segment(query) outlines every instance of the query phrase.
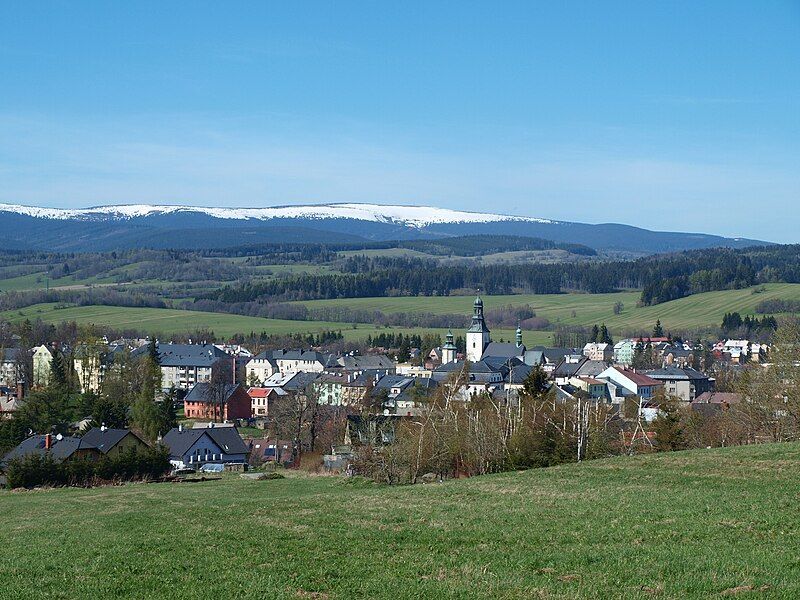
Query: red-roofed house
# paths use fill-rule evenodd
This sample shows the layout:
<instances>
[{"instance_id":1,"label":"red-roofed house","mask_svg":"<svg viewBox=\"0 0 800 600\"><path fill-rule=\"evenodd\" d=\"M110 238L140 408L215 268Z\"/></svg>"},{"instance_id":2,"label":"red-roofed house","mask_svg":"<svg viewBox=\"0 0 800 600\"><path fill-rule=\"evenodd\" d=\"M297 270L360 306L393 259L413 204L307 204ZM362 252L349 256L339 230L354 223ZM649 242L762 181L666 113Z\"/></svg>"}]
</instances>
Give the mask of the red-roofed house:
<instances>
[{"instance_id":1,"label":"red-roofed house","mask_svg":"<svg viewBox=\"0 0 800 600\"><path fill-rule=\"evenodd\" d=\"M264 417L269 415L269 405L274 402L282 390L272 387L251 387L246 391L251 400L251 411L253 417Z\"/></svg>"}]
</instances>

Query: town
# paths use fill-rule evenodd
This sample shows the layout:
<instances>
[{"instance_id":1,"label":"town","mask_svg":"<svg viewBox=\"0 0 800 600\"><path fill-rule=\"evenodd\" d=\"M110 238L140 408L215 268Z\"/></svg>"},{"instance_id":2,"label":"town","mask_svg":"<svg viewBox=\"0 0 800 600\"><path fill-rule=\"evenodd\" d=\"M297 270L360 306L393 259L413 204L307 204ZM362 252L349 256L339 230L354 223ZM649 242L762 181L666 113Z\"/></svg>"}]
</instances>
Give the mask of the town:
<instances>
[{"instance_id":1,"label":"town","mask_svg":"<svg viewBox=\"0 0 800 600\"><path fill-rule=\"evenodd\" d=\"M680 2L363 2L355 1L119 2L4 2L0 36L0 599L243 600L787 599L800 597L800 13L800 0Z\"/></svg>"},{"instance_id":2,"label":"town","mask_svg":"<svg viewBox=\"0 0 800 600\"><path fill-rule=\"evenodd\" d=\"M759 441L754 430L739 439L719 422L742 402L742 393L731 382L748 370L769 369L770 348L767 344L729 338L707 346L665 336L659 321L651 336L613 342L604 326L591 332L594 339L581 348L525 347L522 330L517 328L514 341L494 341L484 313L484 301L478 296L459 349L451 330L441 344L428 350L409 348L402 363L399 348L372 348L365 354L327 352L322 348L267 349L255 354L241 345L215 341L174 343L145 338L104 340L69 347L56 341L33 348L5 348L2 357L2 418L10 424L27 418L26 401L33 396L32 412L39 411L37 393L52 388L73 385L71 397L95 398L99 406L69 423L52 421L7 451L1 463L5 469L45 455L58 462L98 458L125 450L162 445L168 450L172 472L256 468L267 463L339 473L377 475L365 466L364 453L373 454L395 441L399 428L406 432L429 420L436 409L435 395L443 393L465 408L487 403L499 411L514 413L536 395L575 413L602 410L606 441L598 455L651 450L664 443L654 429L667 413L682 412L707 424L702 444L719 445ZM126 376L150 358L159 369L149 402L165 417L154 425L136 418L136 401L115 411L108 409ZM587 433L576 437L574 461L589 457ZM442 477L469 474L462 466L451 465L435 475ZM494 457L490 470L507 468L505 457Z\"/></svg>"}]
</instances>

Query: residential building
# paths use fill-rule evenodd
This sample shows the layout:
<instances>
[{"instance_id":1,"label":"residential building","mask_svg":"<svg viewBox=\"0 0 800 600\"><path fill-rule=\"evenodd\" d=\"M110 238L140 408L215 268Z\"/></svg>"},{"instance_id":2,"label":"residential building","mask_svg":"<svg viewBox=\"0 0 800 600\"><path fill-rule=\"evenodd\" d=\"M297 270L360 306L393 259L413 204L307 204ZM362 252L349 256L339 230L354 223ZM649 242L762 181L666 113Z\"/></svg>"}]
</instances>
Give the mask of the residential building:
<instances>
[{"instance_id":1,"label":"residential building","mask_svg":"<svg viewBox=\"0 0 800 600\"><path fill-rule=\"evenodd\" d=\"M207 382L211 379L212 368L219 360L234 360L227 353L212 344L169 344L159 343L157 347L162 374L162 389L166 391L173 387L182 390L190 390L196 383ZM146 355L149 350L148 346L142 346L132 352L132 356L139 357Z\"/></svg>"},{"instance_id":2,"label":"residential building","mask_svg":"<svg viewBox=\"0 0 800 600\"><path fill-rule=\"evenodd\" d=\"M596 379L606 381L606 383L611 384L609 388L612 402L619 403L625 396L634 395L638 396L645 401L653 398L658 388L662 387L663 383L644 374L632 370L624 369L617 367L610 367L597 376Z\"/></svg>"},{"instance_id":3,"label":"residential building","mask_svg":"<svg viewBox=\"0 0 800 600\"><path fill-rule=\"evenodd\" d=\"M323 373L312 383L317 397L317 401L319 405L340 406L343 404L343 384L347 382L347 375L344 373Z\"/></svg>"},{"instance_id":4,"label":"residential building","mask_svg":"<svg viewBox=\"0 0 800 600\"><path fill-rule=\"evenodd\" d=\"M53 354L47 346L42 345L32 349L33 375L33 387L44 387L48 385L50 379L53 356Z\"/></svg>"},{"instance_id":5,"label":"residential building","mask_svg":"<svg viewBox=\"0 0 800 600\"><path fill-rule=\"evenodd\" d=\"M0 350L0 384L10 388L15 389L18 382L24 378L24 363L26 359L25 350L18 348L6 348Z\"/></svg>"},{"instance_id":6,"label":"residential building","mask_svg":"<svg viewBox=\"0 0 800 600\"><path fill-rule=\"evenodd\" d=\"M338 367L345 371L353 372L357 372L369 370L377 370L389 373L393 373L396 367L394 361L386 355L378 354L370 354L366 355L346 355L339 357L336 361Z\"/></svg>"},{"instance_id":7,"label":"residential building","mask_svg":"<svg viewBox=\"0 0 800 600\"><path fill-rule=\"evenodd\" d=\"M750 342L747 340L731 340L725 340L722 350L723 355L733 363L744 363L749 360L750 346Z\"/></svg>"},{"instance_id":8,"label":"residential building","mask_svg":"<svg viewBox=\"0 0 800 600\"><path fill-rule=\"evenodd\" d=\"M312 350L286 350L282 349L265 351L260 353L248 361L245 366L247 381L251 384L262 384L276 373L283 375L290 375L301 372L308 372L319 373L328 368L334 368L342 366L333 355ZM358 357L366 361L376 361L375 357L368 358L364 357ZM355 361L355 357L350 358Z\"/></svg>"},{"instance_id":9,"label":"residential building","mask_svg":"<svg viewBox=\"0 0 800 600\"><path fill-rule=\"evenodd\" d=\"M128 429L109 428L102 426L92 428L82 436L82 440L98 449L103 454L107 456L116 456L122 453L132 451L139 451L148 449L149 445L135 433Z\"/></svg>"},{"instance_id":10,"label":"residential building","mask_svg":"<svg viewBox=\"0 0 800 600\"><path fill-rule=\"evenodd\" d=\"M194 385L184 398L184 414L186 418L197 419L218 419L225 421L236 419L249 419L252 414L251 409L252 403L251 398L240 384L228 384L218 389L205 382L201 382Z\"/></svg>"},{"instance_id":11,"label":"residential building","mask_svg":"<svg viewBox=\"0 0 800 600\"><path fill-rule=\"evenodd\" d=\"M275 373L280 372L277 363L271 356L272 351L266 351L258 354L252 358L246 363L245 368L246 380L249 385L260 386L266 381Z\"/></svg>"},{"instance_id":12,"label":"residential building","mask_svg":"<svg viewBox=\"0 0 800 600\"><path fill-rule=\"evenodd\" d=\"M265 417L269 415L270 411L270 407L278 397L287 394L280 388L251 387L247 389L247 393L251 400L251 413L252 417Z\"/></svg>"},{"instance_id":13,"label":"residential building","mask_svg":"<svg viewBox=\"0 0 800 600\"><path fill-rule=\"evenodd\" d=\"M590 342L585 345L583 349L583 355L586 356L589 360L605 362L611 361L613 354L613 349L610 344L602 342Z\"/></svg>"},{"instance_id":14,"label":"residential building","mask_svg":"<svg viewBox=\"0 0 800 600\"><path fill-rule=\"evenodd\" d=\"M614 344L612 354L612 359L615 364L621 365L627 367L632 365L634 357L636 345L636 341L632 339L623 339Z\"/></svg>"},{"instance_id":15,"label":"residential building","mask_svg":"<svg viewBox=\"0 0 800 600\"><path fill-rule=\"evenodd\" d=\"M582 390L588 394L592 399L610 401L610 396L607 383L605 381L591 377L583 376L574 377L569 380L569 385L573 386L574 388Z\"/></svg>"},{"instance_id":16,"label":"residential building","mask_svg":"<svg viewBox=\"0 0 800 600\"><path fill-rule=\"evenodd\" d=\"M103 455L95 446L82 438L58 435L43 434L41 435L34 435L26 439L4 456L0 468L4 468L12 459L23 458L32 455L48 455L57 463L77 459L96 460Z\"/></svg>"},{"instance_id":17,"label":"residential building","mask_svg":"<svg viewBox=\"0 0 800 600\"><path fill-rule=\"evenodd\" d=\"M233 463L246 464L248 459L249 449L243 441L235 427L215 427L212 422L208 427L201 429L186 429L182 427L174 428L163 437L162 443L169 448L170 456L170 461L176 469L189 468L198 468L205 464L212 463L220 464Z\"/></svg>"},{"instance_id":18,"label":"residential building","mask_svg":"<svg viewBox=\"0 0 800 600\"><path fill-rule=\"evenodd\" d=\"M18 384L16 391L6 386L0 386L0 420L11 418L16 411L22 406L22 399L19 395L23 384Z\"/></svg>"},{"instance_id":19,"label":"residential building","mask_svg":"<svg viewBox=\"0 0 800 600\"><path fill-rule=\"evenodd\" d=\"M708 376L692 368L680 368L672 366L668 366L663 368L646 372L647 376L664 384L664 392L668 395L676 397L682 401L688 403L694 401L696 397L712 389L712 384Z\"/></svg>"}]
</instances>

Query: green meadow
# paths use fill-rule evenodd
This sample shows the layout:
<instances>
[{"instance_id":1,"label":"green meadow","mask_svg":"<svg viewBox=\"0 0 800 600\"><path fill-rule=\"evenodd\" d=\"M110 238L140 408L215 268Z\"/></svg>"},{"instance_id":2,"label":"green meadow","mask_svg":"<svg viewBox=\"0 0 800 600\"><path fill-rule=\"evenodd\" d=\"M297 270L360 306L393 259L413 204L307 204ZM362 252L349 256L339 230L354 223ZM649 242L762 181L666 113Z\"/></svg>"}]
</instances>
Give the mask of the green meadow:
<instances>
[{"instance_id":1,"label":"green meadow","mask_svg":"<svg viewBox=\"0 0 800 600\"><path fill-rule=\"evenodd\" d=\"M708 292L649 307L636 306L641 294L637 291L603 294L483 295L485 310L510 305L531 305L538 316L548 318L553 326L560 324L589 326L604 322L613 331L650 330L659 318L665 329L675 330L719 326L725 313L735 311L745 314L754 314L755 305L764 300L773 299L800 300L800 284L769 284L756 288ZM471 314L473 296L444 296L440 297L393 297L303 301L308 308L330 306L346 306L353 309L378 310L387 314L396 313ZM614 315L614 306L619 301L625 306L620 314Z\"/></svg>"},{"instance_id":2,"label":"green meadow","mask_svg":"<svg viewBox=\"0 0 800 600\"><path fill-rule=\"evenodd\" d=\"M262 332L279 335L299 333L316 333L329 330L340 331L347 340L359 340L382 333L433 333L443 338L448 330L432 328L422 329L402 327L378 327L374 325L319 321L303 321L261 318L229 314L175 309L118 307L93 305L89 306L65 306L49 303L28 306L22 309L0 312L0 317L11 322L40 319L47 323L74 322L85 325L109 326L118 329L133 329L164 336L191 333L201 329L212 330L214 334L223 338L239 333ZM548 332L525 332L524 340L527 345L547 344L551 338ZM514 336L513 330L498 330L495 334L497 338L512 340Z\"/></svg>"},{"instance_id":3,"label":"green meadow","mask_svg":"<svg viewBox=\"0 0 800 600\"><path fill-rule=\"evenodd\" d=\"M253 481L234 475L202 483L133 484L103 488L0 492L3 526L0 530L0 595L5 598L193 598L314 599L495 598L800 598L800 444L794 443L624 457L426 485L390 487L332 477L291 474L283 480Z\"/></svg>"}]
</instances>

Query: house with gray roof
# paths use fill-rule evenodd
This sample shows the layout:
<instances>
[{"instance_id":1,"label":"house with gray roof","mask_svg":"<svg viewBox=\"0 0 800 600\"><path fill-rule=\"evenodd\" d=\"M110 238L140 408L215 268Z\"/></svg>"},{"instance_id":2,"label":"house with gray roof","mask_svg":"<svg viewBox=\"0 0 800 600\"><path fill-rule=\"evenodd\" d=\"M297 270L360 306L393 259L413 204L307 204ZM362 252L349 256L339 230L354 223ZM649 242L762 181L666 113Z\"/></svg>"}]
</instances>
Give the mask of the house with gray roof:
<instances>
[{"instance_id":1,"label":"house with gray roof","mask_svg":"<svg viewBox=\"0 0 800 600\"><path fill-rule=\"evenodd\" d=\"M215 427L212 422L206 429L187 429L180 427L172 429L163 437L162 442L170 451L170 461L175 469L190 468L196 469L207 463L223 464L230 463L247 463L249 449L243 441L235 427Z\"/></svg>"},{"instance_id":2,"label":"house with gray roof","mask_svg":"<svg viewBox=\"0 0 800 600\"><path fill-rule=\"evenodd\" d=\"M162 389L166 391L173 387L182 390L188 390L197 383L210 381L213 365L222 359L234 361L227 353L212 344L184 344L158 343L157 348L162 374ZM149 350L148 346L143 346L138 348L131 353L134 357L145 357Z\"/></svg>"},{"instance_id":3,"label":"house with gray roof","mask_svg":"<svg viewBox=\"0 0 800 600\"><path fill-rule=\"evenodd\" d=\"M103 454L109 456L115 456L123 452L132 451L145 450L150 447L146 442L135 433L129 429L115 428L109 428L103 426L92 428L82 436L82 441L97 448Z\"/></svg>"},{"instance_id":4,"label":"house with gray roof","mask_svg":"<svg viewBox=\"0 0 800 600\"><path fill-rule=\"evenodd\" d=\"M96 460L102 456L102 452L88 441L78 437L47 434L30 436L5 455L0 463L0 470L4 469L10 461L27 457L32 455L49 456L57 463L75 459L81 459Z\"/></svg>"},{"instance_id":5,"label":"house with gray roof","mask_svg":"<svg viewBox=\"0 0 800 600\"><path fill-rule=\"evenodd\" d=\"M713 385L708 376L701 372L691 368L680 368L673 366L666 366L663 368L646 372L647 376L664 384L664 392L668 395L674 396L687 403L692 402L699 396L712 390Z\"/></svg>"}]
</instances>

